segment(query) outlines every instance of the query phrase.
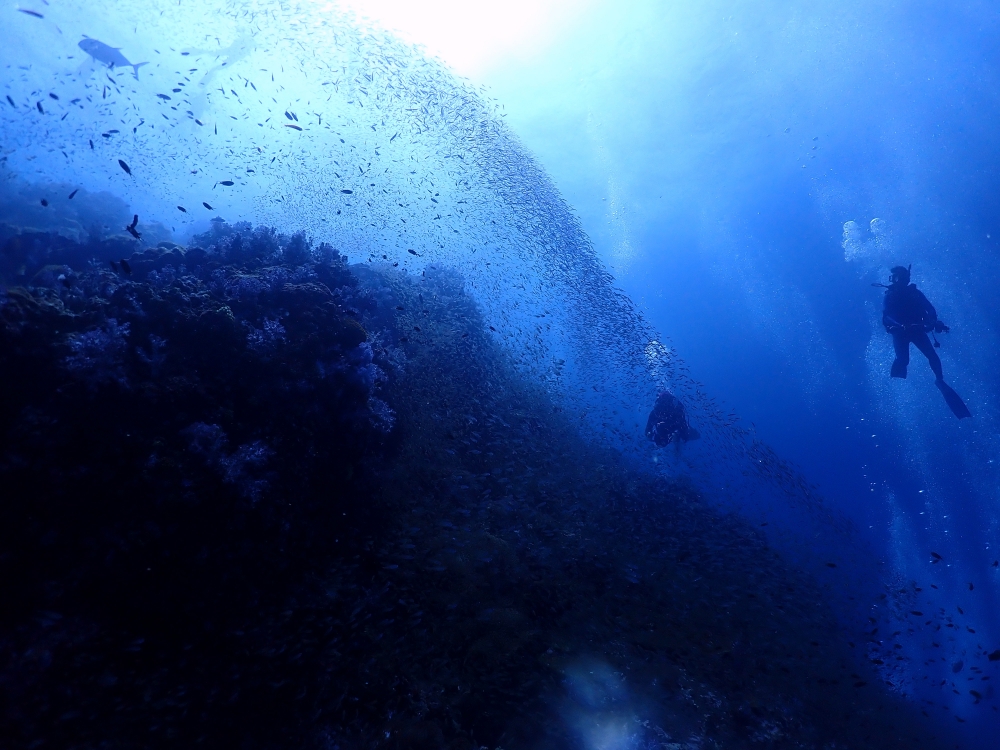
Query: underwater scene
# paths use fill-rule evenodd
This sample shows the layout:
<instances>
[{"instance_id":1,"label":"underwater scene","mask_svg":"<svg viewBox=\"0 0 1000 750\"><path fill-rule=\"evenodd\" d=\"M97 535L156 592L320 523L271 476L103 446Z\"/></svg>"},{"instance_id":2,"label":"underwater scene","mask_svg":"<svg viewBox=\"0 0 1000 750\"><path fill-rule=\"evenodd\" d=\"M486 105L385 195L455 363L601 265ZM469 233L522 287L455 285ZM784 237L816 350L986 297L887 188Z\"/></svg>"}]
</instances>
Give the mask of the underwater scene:
<instances>
[{"instance_id":1,"label":"underwater scene","mask_svg":"<svg viewBox=\"0 0 1000 750\"><path fill-rule=\"evenodd\" d=\"M25 0L0 7L0 748L491 749L496 750L989 750L1000 746L1000 472L998 247L1000 10L987 3L610 0L483 1Z\"/></svg>"}]
</instances>

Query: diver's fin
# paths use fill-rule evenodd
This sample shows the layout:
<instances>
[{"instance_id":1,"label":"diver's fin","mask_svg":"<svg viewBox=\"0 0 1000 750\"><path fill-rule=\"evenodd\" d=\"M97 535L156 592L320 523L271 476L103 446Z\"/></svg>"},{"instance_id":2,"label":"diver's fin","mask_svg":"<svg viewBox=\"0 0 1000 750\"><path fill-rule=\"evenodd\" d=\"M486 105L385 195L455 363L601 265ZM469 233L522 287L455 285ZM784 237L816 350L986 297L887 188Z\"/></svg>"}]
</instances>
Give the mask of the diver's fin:
<instances>
[{"instance_id":1,"label":"diver's fin","mask_svg":"<svg viewBox=\"0 0 1000 750\"><path fill-rule=\"evenodd\" d=\"M966 405L959 395L948 385L942 380L937 380L936 384L938 388L942 393L946 402L957 418L960 419L971 417L971 413Z\"/></svg>"}]
</instances>

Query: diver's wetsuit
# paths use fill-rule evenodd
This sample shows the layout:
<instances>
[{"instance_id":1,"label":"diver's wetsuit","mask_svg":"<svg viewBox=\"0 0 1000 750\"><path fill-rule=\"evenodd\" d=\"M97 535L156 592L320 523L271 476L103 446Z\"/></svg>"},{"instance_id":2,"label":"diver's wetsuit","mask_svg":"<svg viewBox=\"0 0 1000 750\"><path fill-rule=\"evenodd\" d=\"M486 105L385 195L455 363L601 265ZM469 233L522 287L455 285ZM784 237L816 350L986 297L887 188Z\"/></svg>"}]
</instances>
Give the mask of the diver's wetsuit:
<instances>
[{"instance_id":1,"label":"diver's wetsuit","mask_svg":"<svg viewBox=\"0 0 1000 750\"><path fill-rule=\"evenodd\" d=\"M698 438L700 434L688 424L683 404L669 391L664 391L659 394L653 409L649 416L645 432L646 436L655 442L657 446L664 447L674 440L687 442Z\"/></svg>"},{"instance_id":2,"label":"diver's wetsuit","mask_svg":"<svg viewBox=\"0 0 1000 750\"><path fill-rule=\"evenodd\" d=\"M884 299L883 324L892 337L896 356L891 368L891 377L906 378L909 359L909 346L912 342L927 358L937 380L943 381L941 362L927 335L927 331L933 330L937 320L936 311L924 294L918 290L915 284L892 283L886 290Z\"/></svg>"}]
</instances>

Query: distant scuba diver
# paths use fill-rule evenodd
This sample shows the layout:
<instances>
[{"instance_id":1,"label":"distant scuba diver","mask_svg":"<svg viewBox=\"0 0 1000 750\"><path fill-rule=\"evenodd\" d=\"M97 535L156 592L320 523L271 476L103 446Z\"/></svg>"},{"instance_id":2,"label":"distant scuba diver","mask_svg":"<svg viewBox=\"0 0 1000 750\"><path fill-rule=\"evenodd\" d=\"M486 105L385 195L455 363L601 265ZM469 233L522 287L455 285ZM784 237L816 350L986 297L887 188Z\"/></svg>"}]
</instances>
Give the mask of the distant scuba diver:
<instances>
[{"instance_id":1,"label":"distant scuba diver","mask_svg":"<svg viewBox=\"0 0 1000 750\"><path fill-rule=\"evenodd\" d=\"M670 391L666 390L658 395L653 409L648 418L645 434L650 439L659 447L663 447L672 442L680 443L698 439L701 435L689 425L683 404Z\"/></svg>"},{"instance_id":2,"label":"distant scuba diver","mask_svg":"<svg viewBox=\"0 0 1000 750\"><path fill-rule=\"evenodd\" d=\"M940 345L935 336L933 346L927 334L950 332L949 327L939 320L935 309L923 293L918 290L915 284L910 283L910 267L895 266L890 271L890 285L874 284L886 288L883 310L883 325L893 338L895 357L890 373L891 377L906 379L909 357L909 347L912 342L926 357L936 379L936 385L943 395L947 404L959 419L972 416L970 411L957 393L944 382L941 361L934 349Z\"/></svg>"}]
</instances>

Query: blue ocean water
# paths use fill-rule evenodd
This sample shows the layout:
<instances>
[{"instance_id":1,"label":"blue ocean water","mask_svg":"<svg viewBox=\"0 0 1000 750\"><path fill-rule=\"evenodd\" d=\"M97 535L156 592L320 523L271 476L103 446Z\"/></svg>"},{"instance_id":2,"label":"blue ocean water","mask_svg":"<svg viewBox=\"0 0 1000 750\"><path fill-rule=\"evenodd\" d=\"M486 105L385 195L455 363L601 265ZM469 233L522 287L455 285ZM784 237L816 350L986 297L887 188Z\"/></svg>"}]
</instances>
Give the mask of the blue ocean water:
<instances>
[{"instance_id":1,"label":"blue ocean water","mask_svg":"<svg viewBox=\"0 0 1000 750\"><path fill-rule=\"evenodd\" d=\"M961 748L989 748L998 724L997 595L995 299L997 229L993 224L996 11L986 4L883 3L877 5L641 2L585 5L551 45L467 81L377 26L330 7L312 4L52 2L4 10L1 219L6 225L49 230L76 241L138 228L147 247L166 242L190 246L220 219L262 224L331 244L352 262L403 269L417 279L444 268L461 274L489 335L525 382L539 385L585 439L613 449L636 471L692 483L711 506L740 519L820 588L840 627L836 635L891 694L924 713L938 736ZM890 380L891 340L881 326L881 288L896 264L907 265L952 332L938 335L946 380L965 398L974 418L958 421L946 406L921 355L914 350L907 380ZM658 390L675 391L702 437L678 449L653 447L641 431ZM618 700L620 673L581 662L565 678L581 706ZM581 747L635 747L635 734L586 734ZM281 325L266 319L253 333L262 342ZM758 734L738 746L781 746ZM113 47L127 59L109 67ZM626 565L629 583L643 577Z\"/></svg>"},{"instance_id":2,"label":"blue ocean water","mask_svg":"<svg viewBox=\"0 0 1000 750\"><path fill-rule=\"evenodd\" d=\"M758 434L801 469L831 503L844 512L903 588L917 586L924 606L957 623L941 647L924 633L905 642L907 682L919 699L933 700L978 725L962 738L969 746L990 747L995 715L968 696L980 679L951 667L983 649L992 651L997 628L996 401L996 229L992 202L996 189L995 136L990 125L995 108L997 10L986 4L701 3L696 6L640 1L627 10L603 5L547 54L495 80L516 131L545 165L580 215L602 258L657 329L668 333L707 389L756 425ZM907 380L889 380L892 342L881 326L882 289L892 265L913 265L913 278L953 330L940 336L945 376L971 405L973 420L956 421L936 390L926 360L914 349Z\"/></svg>"}]
</instances>

